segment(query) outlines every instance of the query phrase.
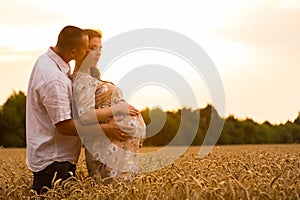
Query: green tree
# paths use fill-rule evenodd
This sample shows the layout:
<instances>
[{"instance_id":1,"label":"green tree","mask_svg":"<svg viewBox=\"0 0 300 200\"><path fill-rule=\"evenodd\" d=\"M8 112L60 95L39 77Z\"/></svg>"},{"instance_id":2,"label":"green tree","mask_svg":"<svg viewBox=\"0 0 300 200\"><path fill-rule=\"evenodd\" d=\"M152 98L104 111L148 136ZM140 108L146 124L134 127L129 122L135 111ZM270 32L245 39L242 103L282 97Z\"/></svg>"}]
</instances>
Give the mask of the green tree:
<instances>
[{"instance_id":1,"label":"green tree","mask_svg":"<svg viewBox=\"0 0 300 200\"><path fill-rule=\"evenodd\" d=\"M287 127L286 129L283 125L279 125L281 126L276 127L276 133L277 133L279 137L279 141L276 143L292 143L293 141L292 134L288 131Z\"/></svg>"},{"instance_id":2,"label":"green tree","mask_svg":"<svg viewBox=\"0 0 300 200\"><path fill-rule=\"evenodd\" d=\"M25 94L21 91L20 90L17 94L14 90L13 92L7 100L3 105L0 110L0 145L4 146L5 147L25 147L26 145L25 132L25 118L26 98Z\"/></svg>"}]
</instances>

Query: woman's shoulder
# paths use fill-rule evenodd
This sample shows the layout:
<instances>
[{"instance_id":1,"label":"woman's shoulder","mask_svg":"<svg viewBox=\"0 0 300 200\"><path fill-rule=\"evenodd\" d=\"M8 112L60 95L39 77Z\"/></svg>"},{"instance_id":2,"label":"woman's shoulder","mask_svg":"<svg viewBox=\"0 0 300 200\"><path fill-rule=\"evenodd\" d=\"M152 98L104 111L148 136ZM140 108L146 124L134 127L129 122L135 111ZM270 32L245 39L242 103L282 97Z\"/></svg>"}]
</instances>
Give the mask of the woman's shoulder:
<instances>
[{"instance_id":1,"label":"woman's shoulder","mask_svg":"<svg viewBox=\"0 0 300 200\"><path fill-rule=\"evenodd\" d=\"M86 73L79 72L78 71L74 77L73 76L72 82L73 80L73 85L79 84L90 85L98 85L100 81Z\"/></svg>"}]
</instances>

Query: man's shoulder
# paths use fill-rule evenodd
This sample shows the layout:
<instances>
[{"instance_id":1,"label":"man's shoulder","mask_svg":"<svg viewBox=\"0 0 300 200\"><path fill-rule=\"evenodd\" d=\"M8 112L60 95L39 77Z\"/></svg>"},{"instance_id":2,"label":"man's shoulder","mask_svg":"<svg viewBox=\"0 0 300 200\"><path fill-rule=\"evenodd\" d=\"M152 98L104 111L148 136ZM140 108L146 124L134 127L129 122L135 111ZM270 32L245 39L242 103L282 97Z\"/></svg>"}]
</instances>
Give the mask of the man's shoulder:
<instances>
[{"instance_id":1,"label":"man's shoulder","mask_svg":"<svg viewBox=\"0 0 300 200\"><path fill-rule=\"evenodd\" d=\"M39 67L43 67L51 65L56 65L56 64L47 53L43 53L45 54L40 55L37 60L36 65Z\"/></svg>"},{"instance_id":2,"label":"man's shoulder","mask_svg":"<svg viewBox=\"0 0 300 200\"><path fill-rule=\"evenodd\" d=\"M47 54L43 54L38 58L36 63L35 63L33 75L36 80L38 85L43 86L44 84L48 84L52 82L65 82L66 77L59 69L57 65Z\"/></svg>"}]
</instances>

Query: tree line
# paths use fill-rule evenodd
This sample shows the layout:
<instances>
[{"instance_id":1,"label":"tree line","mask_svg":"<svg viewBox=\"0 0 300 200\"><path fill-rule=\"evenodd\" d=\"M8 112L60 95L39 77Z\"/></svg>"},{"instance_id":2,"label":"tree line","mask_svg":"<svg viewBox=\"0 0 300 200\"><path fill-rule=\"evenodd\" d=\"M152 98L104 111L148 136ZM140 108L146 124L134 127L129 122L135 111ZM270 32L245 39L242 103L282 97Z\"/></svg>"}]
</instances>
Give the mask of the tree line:
<instances>
[{"instance_id":1,"label":"tree line","mask_svg":"<svg viewBox=\"0 0 300 200\"><path fill-rule=\"evenodd\" d=\"M179 132L179 124L181 124L184 128L182 140L176 140L176 145L183 145L187 143L183 138L188 138L190 133L194 139L191 144L194 145L202 145L205 137L209 128L210 128L214 134L214 124L218 123L223 124L223 128L219 137L216 142L221 145L232 144L259 144L300 143L300 120L299 115L292 123L291 121L278 125L273 125L267 121L261 124L255 122L251 119L240 120L231 115L225 119L220 117L215 109L212 105L207 105L205 108L196 110L183 109L173 112L166 112L166 122L162 129L155 135L147 139L145 143L146 146L166 146ZM152 116L150 112L155 112L153 118L163 118L159 116L165 115L164 112L159 109L153 110L146 109L141 112L147 124L152 123L148 115ZM195 119L199 119L198 128L195 134L193 127L194 124L189 123ZM183 116L182 112L186 112ZM210 123L212 119L214 122Z\"/></svg>"},{"instance_id":2,"label":"tree line","mask_svg":"<svg viewBox=\"0 0 300 200\"><path fill-rule=\"evenodd\" d=\"M265 144L288 143L300 143L300 119L299 115L294 121L289 121L283 124L277 125L273 125L267 121L263 123L257 123L250 119L241 120L236 118L232 115L226 118L220 117L216 109L212 105L208 105L204 108L193 110L186 108L179 109L175 111L169 111L165 112L158 108L152 109L147 108L141 111L141 113L147 125L147 139L143 146L164 146L169 144L174 145L184 145L188 144L195 145L202 145L209 129L211 133L217 132L216 128L223 124L223 128L216 144ZM16 92L14 91L0 108L0 146L9 147L26 147L25 119L26 107L26 96L23 91ZM210 137L219 137L213 135Z\"/></svg>"}]
</instances>

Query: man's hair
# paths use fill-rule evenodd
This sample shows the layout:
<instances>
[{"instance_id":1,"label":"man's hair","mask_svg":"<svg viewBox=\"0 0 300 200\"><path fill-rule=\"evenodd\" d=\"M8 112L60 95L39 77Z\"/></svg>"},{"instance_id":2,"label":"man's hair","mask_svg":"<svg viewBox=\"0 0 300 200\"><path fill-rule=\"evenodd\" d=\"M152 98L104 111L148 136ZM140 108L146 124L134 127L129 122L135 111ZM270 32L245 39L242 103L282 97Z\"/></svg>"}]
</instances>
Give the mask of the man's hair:
<instances>
[{"instance_id":1,"label":"man's hair","mask_svg":"<svg viewBox=\"0 0 300 200\"><path fill-rule=\"evenodd\" d=\"M97 37L101 39L102 39L102 32L101 31L97 29L98 30L90 29L84 29L84 31L88 34L89 40L90 40L95 37Z\"/></svg>"},{"instance_id":2,"label":"man's hair","mask_svg":"<svg viewBox=\"0 0 300 200\"><path fill-rule=\"evenodd\" d=\"M83 30L75 26L73 26L69 25L64 27L59 34L56 46L62 50L67 50L75 48L79 48L82 44L82 37L88 34Z\"/></svg>"}]
</instances>

